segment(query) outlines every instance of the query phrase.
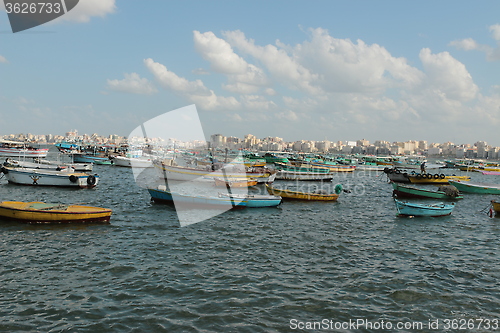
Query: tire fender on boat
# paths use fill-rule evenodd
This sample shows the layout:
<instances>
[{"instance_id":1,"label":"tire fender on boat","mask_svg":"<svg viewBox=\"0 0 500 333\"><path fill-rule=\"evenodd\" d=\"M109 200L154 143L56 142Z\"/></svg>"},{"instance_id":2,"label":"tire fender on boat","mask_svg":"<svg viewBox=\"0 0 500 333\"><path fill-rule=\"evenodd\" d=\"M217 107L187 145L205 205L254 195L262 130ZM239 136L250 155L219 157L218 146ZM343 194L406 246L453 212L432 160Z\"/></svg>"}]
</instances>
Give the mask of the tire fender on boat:
<instances>
[{"instance_id":1,"label":"tire fender on boat","mask_svg":"<svg viewBox=\"0 0 500 333\"><path fill-rule=\"evenodd\" d=\"M419 173L418 174L417 173L415 177L417 178L415 179L421 179L422 177L423 176Z\"/></svg>"},{"instance_id":2,"label":"tire fender on boat","mask_svg":"<svg viewBox=\"0 0 500 333\"><path fill-rule=\"evenodd\" d=\"M342 192L343 188L341 184L337 184L334 189L335 193L336 194L340 194Z\"/></svg>"},{"instance_id":3,"label":"tire fender on boat","mask_svg":"<svg viewBox=\"0 0 500 333\"><path fill-rule=\"evenodd\" d=\"M78 177L74 175L70 175L69 178L70 181L74 183L76 183L78 181Z\"/></svg>"},{"instance_id":4,"label":"tire fender on boat","mask_svg":"<svg viewBox=\"0 0 500 333\"><path fill-rule=\"evenodd\" d=\"M90 186L92 186L96 184L96 177L92 175L89 175L87 178L87 184Z\"/></svg>"}]
</instances>

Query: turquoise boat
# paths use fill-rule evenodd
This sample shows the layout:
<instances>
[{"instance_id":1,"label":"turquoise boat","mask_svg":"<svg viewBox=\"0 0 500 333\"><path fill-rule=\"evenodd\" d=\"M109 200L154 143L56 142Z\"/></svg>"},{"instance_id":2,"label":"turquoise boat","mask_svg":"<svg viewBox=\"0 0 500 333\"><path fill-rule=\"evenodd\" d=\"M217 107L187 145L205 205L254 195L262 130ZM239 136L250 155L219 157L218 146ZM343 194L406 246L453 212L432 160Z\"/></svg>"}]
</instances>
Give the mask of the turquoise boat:
<instances>
[{"instance_id":1,"label":"turquoise boat","mask_svg":"<svg viewBox=\"0 0 500 333\"><path fill-rule=\"evenodd\" d=\"M102 165L111 165L112 161L107 157L101 157L88 155L78 154L74 154L73 157L75 163L92 163Z\"/></svg>"},{"instance_id":2,"label":"turquoise boat","mask_svg":"<svg viewBox=\"0 0 500 333\"><path fill-rule=\"evenodd\" d=\"M459 191L468 193L487 194L500 194L500 184L481 183L477 182L466 181L458 180L454 181L450 180L449 183L457 188Z\"/></svg>"},{"instance_id":3,"label":"turquoise boat","mask_svg":"<svg viewBox=\"0 0 500 333\"><path fill-rule=\"evenodd\" d=\"M230 197L234 198L238 200L242 200L246 201L246 207L251 208L275 207L281 204L282 200L282 196L269 195L247 194L248 195L232 194L231 195L224 193L226 194L220 194L221 196L229 198Z\"/></svg>"},{"instance_id":4,"label":"turquoise boat","mask_svg":"<svg viewBox=\"0 0 500 333\"><path fill-rule=\"evenodd\" d=\"M434 217L445 216L450 215L454 207L454 203L448 204L442 203L442 202L431 204L414 203L399 201L401 200L394 199L399 216L419 216Z\"/></svg>"},{"instance_id":5,"label":"turquoise boat","mask_svg":"<svg viewBox=\"0 0 500 333\"><path fill-rule=\"evenodd\" d=\"M221 208L225 209L238 208L245 208L247 205L247 199L238 199L233 197L211 196L196 196L170 192L162 188L154 189L149 188L148 191L153 201L161 203L173 203L177 206L190 209L209 208Z\"/></svg>"},{"instance_id":6,"label":"turquoise boat","mask_svg":"<svg viewBox=\"0 0 500 333\"><path fill-rule=\"evenodd\" d=\"M286 157L281 157L270 153L266 153L264 156L265 159L268 164L279 162L277 163L289 163L289 159Z\"/></svg>"}]
</instances>

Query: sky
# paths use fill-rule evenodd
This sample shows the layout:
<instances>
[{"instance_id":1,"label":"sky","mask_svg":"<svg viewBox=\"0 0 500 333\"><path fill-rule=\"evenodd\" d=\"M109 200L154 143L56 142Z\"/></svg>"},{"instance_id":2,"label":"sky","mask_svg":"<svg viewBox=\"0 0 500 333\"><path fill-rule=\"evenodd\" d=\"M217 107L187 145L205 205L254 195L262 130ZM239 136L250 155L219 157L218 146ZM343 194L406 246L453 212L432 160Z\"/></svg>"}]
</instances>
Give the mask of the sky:
<instances>
[{"instance_id":1,"label":"sky","mask_svg":"<svg viewBox=\"0 0 500 333\"><path fill-rule=\"evenodd\" d=\"M496 1L298 1L258 1L81 0L73 10L52 22L13 34L2 2L0 11L0 135L20 133L61 134L76 129L80 133L116 134L126 136L142 123L170 111L195 104L206 135L218 133L237 137L252 134L258 137L277 136L287 141L306 140L354 141L360 139L394 141L421 140L459 144L486 141L489 145L500 146L500 2Z\"/></svg>"}]
</instances>

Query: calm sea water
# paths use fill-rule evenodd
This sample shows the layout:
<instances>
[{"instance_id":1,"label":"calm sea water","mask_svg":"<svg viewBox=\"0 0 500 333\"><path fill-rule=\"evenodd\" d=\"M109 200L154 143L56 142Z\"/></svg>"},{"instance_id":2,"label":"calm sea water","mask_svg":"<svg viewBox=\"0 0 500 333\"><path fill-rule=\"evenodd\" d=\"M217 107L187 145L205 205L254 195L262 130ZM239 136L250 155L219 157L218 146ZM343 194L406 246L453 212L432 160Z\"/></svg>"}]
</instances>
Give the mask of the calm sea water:
<instances>
[{"instance_id":1,"label":"calm sea water","mask_svg":"<svg viewBox=\"0 0 500 333\"><path fill-rule=\"evenodd\" d=\"M114 213L110 225L27 225L5 222L0 223L0 331L13 332L310 332L328 331L371 332L384 323L394 325L388 331L457 331L444 325L473 319L474 331L493 332L495 318L499 321L500 241L500 219L489 217L482 211L494 196L466 194L451 216L438 218L398 218L391 195L392 187L379 172L338 175L333 184L342 183L352 193L343 193L337 202L285 202L280 208L248 209L227 212L203 222L180 228L174 208L168 205L151 204L147 190L136 186L130 169L108 166L96 166L94 170L102 177L96 189L84 190L16 186L0 180L1 200L37 201L86 204L112 208ZM500 183L500 177L473 174L473 179ZM490 330L478 328L479 318L491 320ZM344 326L365 320L375 326ZM395 329L397 322L418 326ZM439 324L438 330L429 328L429 321Z\"/></svg>"}]
</instances>

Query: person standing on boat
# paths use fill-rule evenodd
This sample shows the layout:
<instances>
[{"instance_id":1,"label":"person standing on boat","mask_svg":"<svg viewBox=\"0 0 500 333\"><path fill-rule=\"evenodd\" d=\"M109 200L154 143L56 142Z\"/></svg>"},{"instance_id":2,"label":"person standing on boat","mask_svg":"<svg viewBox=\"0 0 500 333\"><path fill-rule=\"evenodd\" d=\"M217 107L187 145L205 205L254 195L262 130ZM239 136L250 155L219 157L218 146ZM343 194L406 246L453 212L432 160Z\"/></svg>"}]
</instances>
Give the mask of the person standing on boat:
<instances>
[{"instance_id":1,"label":"person standing on boat","mask_svg":"<svg viewBox=\"0 0 500 333\"><path fill-rule=\"evenodd\" d=\"M426 173L426 165L425 167L426 162L425 161L421 163L420 168L422 174Z\"/></svg>"}]
</instances>

